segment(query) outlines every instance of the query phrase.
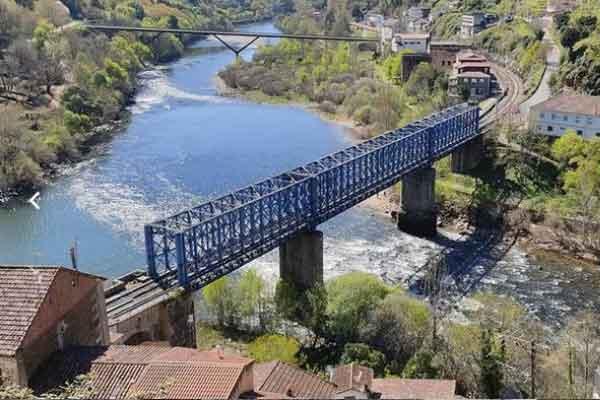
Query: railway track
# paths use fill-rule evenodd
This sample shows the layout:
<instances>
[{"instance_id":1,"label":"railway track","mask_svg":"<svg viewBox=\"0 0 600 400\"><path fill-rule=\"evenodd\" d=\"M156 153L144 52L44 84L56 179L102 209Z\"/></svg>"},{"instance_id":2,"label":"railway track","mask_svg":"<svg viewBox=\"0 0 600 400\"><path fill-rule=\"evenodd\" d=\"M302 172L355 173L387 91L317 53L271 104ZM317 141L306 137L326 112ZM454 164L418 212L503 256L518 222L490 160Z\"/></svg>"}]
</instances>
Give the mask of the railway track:
<instances>
[{"instance_id":1,"label":"railway track","mask_svg":"<svg viewBox=\"0 0 600 400\"><path fill-rule=\"evenodd\" d=\"M493 64L492 70L505 93L505 95L495 107L496 109L490 112L482 118L481 125L482 129L488 129L497 121L504 117L518 112L518 108L523 92L523 85L519 77L507 69L496 64ZM517 118L521 118L520 117L517 113Z\"/></svg>"}]
</instances>

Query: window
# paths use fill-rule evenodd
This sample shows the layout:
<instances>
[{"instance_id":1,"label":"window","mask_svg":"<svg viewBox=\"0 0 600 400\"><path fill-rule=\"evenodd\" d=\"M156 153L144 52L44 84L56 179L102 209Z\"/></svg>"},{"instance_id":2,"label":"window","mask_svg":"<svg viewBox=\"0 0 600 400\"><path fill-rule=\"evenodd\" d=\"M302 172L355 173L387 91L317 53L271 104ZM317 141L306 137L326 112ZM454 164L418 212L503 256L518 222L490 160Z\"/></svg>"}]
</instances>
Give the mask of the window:
<instances>
[{"instance_id":1,"label":"window","mask_svg":"<svg viewBox=\"0 0 600 400\"><path fill-rule=\"evenodd\" d=\"M551 119L554 120L557 118L556 114L552 113L551 115Z\"/></svg>"},{"instance_id":2,"label":"window","mask_svg":"<svg viewBox=\"0 0 600 400\"><path fill-rule=\"evenodd\" d=\"M583 135L583 131L581 130L577 130L577 135L582 136Z\"/></svg>"},{"instance_id":3,"label":"window","mask_svg":"<svg viewBox=\"0 0 600 400\"><path fill-rule=\"evenodd\" d=\"M592 124L592 117L587 117L587 124Z\"/></svg>"},{"instance_id":4,"label":"window","mask_svg":"<svg viewBox=\"0 0 600 400\"><path fill-rule=\"evenodd\" d=\"M552 132L553 131L553 127L551 126L547 126L547 130L548 132Z\"/></svg>"},{"instance_id":5,"label":"window","mask_svg":"<svg viewBox=\"0 0 600 400\"><path fill-rule=\"evenodd\" d=\"M568 116L564 115L566 116L563 116L563 120L566 121L568 121Z\"/></svg>"},{"instance_id":6,"label":"window","mask_svg":"<svg viewBox=\"0 0 600 400\"><path fill-rule=\"evenodd\" d=\"M542 112L541 114L540 112L540 118L544 118L545 116L546 115Z\"/></svg>"},{"instance_id":7,"label":"window","mask_svg":"<svg viewBox=\"0 0 600 400\"><path fill-rule=\"evenodd\" d=\"M598 132L594 135L597 137L600 137L600 132Z\"/></svg>"}]
</instances>

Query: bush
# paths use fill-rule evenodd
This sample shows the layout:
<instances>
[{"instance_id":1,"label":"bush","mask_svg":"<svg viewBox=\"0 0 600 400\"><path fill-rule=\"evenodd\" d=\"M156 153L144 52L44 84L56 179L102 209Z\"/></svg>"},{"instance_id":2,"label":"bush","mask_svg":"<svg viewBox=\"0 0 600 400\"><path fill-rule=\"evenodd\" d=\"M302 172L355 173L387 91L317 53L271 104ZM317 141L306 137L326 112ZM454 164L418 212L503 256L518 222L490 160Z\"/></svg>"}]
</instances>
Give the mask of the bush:
<instances>
[{"instance_id":1,"label":"bush","mask_svg":"<svg viewBox=\"0 0 600 400\"><path fill-rule=\"evenodd\" d=\"M356 110L354 114L353 113L353 118L363 125L368 125L373 122L372 118L374 114L374 110L372 106L366 105L365 105Z\"/></svg>"},{"instance_id":2,"label":"bush","mask_svg":"<svg viewBox=\"0 0 600 400\"><path fill-rule=\"evenodd\" d=\"M381 376L384 374L385 364L385 356L380 352L371 348L367 345L362 343L349 343L344 346L344 350L340 362L343 364L356 363L373 369L376 376Z\"/></svg>"},{"instance_id":3,"label":"bush","mask_svg":"<svg viewBox=\"0 0 600 400\"><path fill-rule=\"evenodd\" d=\"M297 354L300 349L300 344L295 338L273 334L261 336L248 345L248 351L250 356L258 362L265 362L275 360L279 360L291 364L298 364Z\"/></svg>"},{"instance_id":4,"label":"bush","mask_svg":"<svg viewBox=\"0 0 600 400\"><path fill-rule=\"evenodd\" d=\"M333 114L336 112L336 105L330 101L326 100L319 104L319 110L322 112Z\"/></svg>"},{"instance_id":5,"label":"bush","mask_svg":"<svg viewBox=\"0 0 600 400\"><path fill-rule=\"evenodd\" d=\"M64 110L64 123L69 132L74 133L82 133L91 128L91 122L90 118L86 115L82 114L78 114L68 110Z\"/></svg>"},{"instance_id":6,"label":"bush","mask_svg":"<svg viewBox=\"0 0 600 400\"><path fill-rule=\"evenodd\" d=\"M389 293L390 289L380 278L372 274L361 272L352 272L332 279L327 283L328 303L327 309L332 327L332 332L339 344L358 340L362 328L366 325L368 314L375 310L382 299Z\"/></svg>"}]
</instances>

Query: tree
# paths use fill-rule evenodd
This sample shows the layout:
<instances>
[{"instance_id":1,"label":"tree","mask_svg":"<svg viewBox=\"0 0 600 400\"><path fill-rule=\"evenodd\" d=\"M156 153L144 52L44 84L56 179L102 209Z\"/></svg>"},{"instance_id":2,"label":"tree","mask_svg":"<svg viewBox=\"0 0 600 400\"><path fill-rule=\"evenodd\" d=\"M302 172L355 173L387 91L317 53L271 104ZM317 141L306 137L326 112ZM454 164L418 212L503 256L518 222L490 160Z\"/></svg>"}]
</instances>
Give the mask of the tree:
<instances>
[{"instance_id":1,"label":"tree","mask_svg":"<svg viewBox=\"0 0 600 400\"><path fill-rule=\"evenodd\" d=\"M248 345L248 351L250 356L257 362L265 362L275 360L282 361L291 364L298 364L297 354L300 349L300 343L294 338L286 336L272 334L259 337Z\"/></svg>"},{"instance_id":2,"label":"tree","mask_svg":"<svg viewBox=\"0 0 600 400\"><path fill-rule=\"evenodd\" d=\"M407 362L423 344L426 337L431 335L431 315L429 309L425 303L407 296L402 290L398 289L391 293L381 302L370 316L368 325L364 330L364 336L372 346L384 354L388 363L388 369L393 373L400 374Z\"/></svg>"},{"instance_id":3,"label":"tree","mask_svg":"<svg viewBox=\"0 0 600 400\"><path fill-rule=\"evenodd\" d=\"M237 295L239 299L241 317L249 319L258 318L259 328L264 331L269 324L272 299L270 299L266 291L266 285L261 276L257 273L255 269L249 269L242 273L239 281L237 285Z\"/></svg>"},{"instance_id":4,"label":"tree","mask_svg":"<svg viewBox=\"0 0 600 400\"><path fill-rule=\"evenodd\" d=\"M481 372L480 385L481 392L488 398L499 398L503 386L502 381L503 379L501 363L502 359L493 349L492 344L492 336L490 328L481 331L481 352L479 362Z\"/></svg>"},{"instance_id":5,"label":"tree","mask_svg":"<svg viewBox=\"0 0 600 400\"><path fill-rule=\"evenodd\" d=\"M235 325L235 322L238 316L238 305L232 295L232 283L230 277L224 276L211 283L203 289L202 293L208 309L211 314L216 316L218 324L222 328L228 325Z\"/></svg>"},{"instance_id":6,"label":"tree","mask_svg":"<svg viewBox=\"0 0 600 400\"><path fill-rule=\"evenodd\" d=\"M434 68L428 63L420 63L412 72L405 86L405 90L408 95L422 101L424 101L431 95L435 81L436 75Z\"/></svg>"},{"instance_id":7,"label":"tree","mask_svg":"<svg viewBox=\"0 0 600 400\"><path fill-rule=\"evenodd\" d=\"M372 368L376 376L383 376L385 371L385 356L379 351L373 349L367 345L362 343L349 343L344 346L344 350L339 363L345 364L356 363L360 365Z\"/></svg>"},{"instance_id":8,"label":"tree","mask_svg":"<svg viewBox=\"0 0 600 400\"><path fill-rule=\"evenodd\" d=\"M357 340L362 329L366 326L369 313L373 312L390 290L377 276L362 272L351 272L332 279L327 284L328 301L327 310L332 327L332 332L339 344Z\"/></svg>"},{"instance_id":9,"label":"tree","mask_svg":"<svg viewBox=\"0 0 600 400\"><path fill-rule=\"evenodd\" d=\"M427 349L421 349L410 359L402 371L402 375L404 378L415 379L434 379L439 378L440 372L438 368L434 363L434 353Z\"/></svg>"}]
</instances>

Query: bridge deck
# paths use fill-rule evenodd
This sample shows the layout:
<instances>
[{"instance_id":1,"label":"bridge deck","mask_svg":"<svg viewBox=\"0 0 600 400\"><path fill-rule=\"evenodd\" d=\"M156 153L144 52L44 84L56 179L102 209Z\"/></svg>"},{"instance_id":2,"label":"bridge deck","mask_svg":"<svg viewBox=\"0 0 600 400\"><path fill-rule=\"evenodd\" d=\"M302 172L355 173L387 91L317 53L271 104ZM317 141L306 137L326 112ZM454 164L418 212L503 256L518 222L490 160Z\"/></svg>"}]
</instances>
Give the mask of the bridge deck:
<instances>
[{"instance_id":1,"label":"bridge deck","mask_svg":"<svg viewBox=\"0 0 600 400\"><path fill-rule=\"evenodd\" d=\"M346 41L347 42L379 42L378 38L367 38L351 36L312 35L304 34L269 33L259 32L222 31L203 30L181 29L158 28L148 27L122 26L91 24L87 24L86 27L91 30L106 32L119 32L158 33L170 33L178 35L211 36L231 36L255 38L259 37L266 38L282 38L304 40Z\"/></svg>"},{"instance_id":2,"label":"bridge deck","mask_svg":"<svg viewBox=\"0 0 600 400\"><path fill-rule=\"evenodd\" d=\"M145 226L146 249L149 274L166 285L178 285L191 289L197 289L237 269L252 260L272 250L298 232L314 229L317 225L339 214L378 192L391 186L412 170L428 165L450 153L480 134L479 125L479 107L461 104L343 150L324 157L318 160L213 200L165 219Z\"/></svg>"}]
</instances>

